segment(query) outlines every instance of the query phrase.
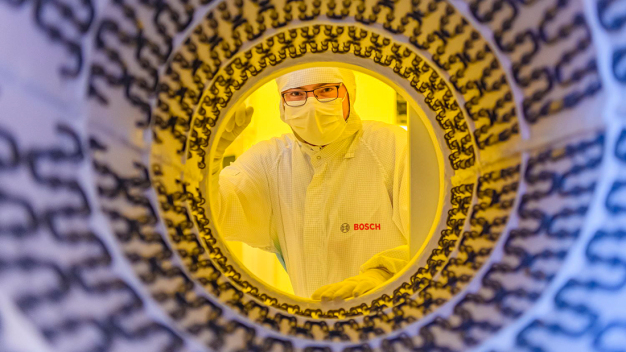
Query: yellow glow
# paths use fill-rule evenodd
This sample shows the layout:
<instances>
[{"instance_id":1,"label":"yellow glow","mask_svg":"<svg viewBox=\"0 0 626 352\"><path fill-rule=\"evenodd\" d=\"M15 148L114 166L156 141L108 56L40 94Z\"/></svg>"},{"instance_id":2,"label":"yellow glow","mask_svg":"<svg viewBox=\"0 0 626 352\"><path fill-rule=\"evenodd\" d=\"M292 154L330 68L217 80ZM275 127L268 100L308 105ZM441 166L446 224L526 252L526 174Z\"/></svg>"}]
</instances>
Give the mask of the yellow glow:
<instances>
[{"instance_id":1,"label":"yellow glow","mask_svg":"<svg viewBox=\"0 0 626 352\"><path fill-rule=\"evenodd\" d=\"M291 128L280 119L279 104L279 96L276 83L272 80L261 87L246 100L247 105L254 107L255 111L251 123L246 129L231 145L226 151L225 156L233 155L238 157L246 150L256 143L287 133L291 133ZM379 80L366 74L354 71L357 87L356 92L355 109L362 120L372 120L395 124L396 108L396 91L392 88ZM280 290L293 294L293 289L287 274L274 254L257 249L240 242L228 242L231 252L256 276L270 285Z\"/></svg>"}]
</instances>

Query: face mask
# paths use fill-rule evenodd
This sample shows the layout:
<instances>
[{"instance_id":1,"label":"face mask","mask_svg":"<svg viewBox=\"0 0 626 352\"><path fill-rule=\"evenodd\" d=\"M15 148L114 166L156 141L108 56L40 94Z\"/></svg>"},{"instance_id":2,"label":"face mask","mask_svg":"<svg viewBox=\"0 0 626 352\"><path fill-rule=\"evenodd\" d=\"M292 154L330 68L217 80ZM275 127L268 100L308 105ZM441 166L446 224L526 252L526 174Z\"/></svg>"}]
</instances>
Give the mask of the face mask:
<instances>
[{"instance_id":1,"label":"face mask","mask_svg":"<svg viewBox=\"0 0 626 352\"><path fill-rule=\"evenodd\" d=\"M298 135L307 142L314 145L326 145L331 143L340 137L348 124L343 117L343 102L345 95L343 99L336 99L330 102L322 103L313 97L309 97L305 105L298 107L292 107L284 105L283 119L293 130Z\"/></svg>"}]
</instances>

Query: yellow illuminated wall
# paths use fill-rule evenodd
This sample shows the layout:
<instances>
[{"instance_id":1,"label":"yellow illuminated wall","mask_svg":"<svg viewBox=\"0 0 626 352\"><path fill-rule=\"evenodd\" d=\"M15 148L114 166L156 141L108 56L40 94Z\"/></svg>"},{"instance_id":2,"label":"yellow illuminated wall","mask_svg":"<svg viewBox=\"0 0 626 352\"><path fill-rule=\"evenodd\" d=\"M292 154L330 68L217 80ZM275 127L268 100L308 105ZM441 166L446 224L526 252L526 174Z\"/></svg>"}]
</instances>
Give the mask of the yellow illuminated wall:
<instances>
[{"instance_id":1,"label":"yellow illuminated wall","mask_svg":"<svg viewBox=\"0 0 626 352\"><path fill-rule=\"evenodd\" d=\"M257 90L246 100L247 104L254 107L255 111L250 124L226 151L225 156L233 155L237 157L250 147L260 141L291 132L289 126L280 120L279 105L279 96L276 83L272 80ZM354 72L357 86L356 93L355 109L362 120L374 120L394 124L396 119L396 93L394 89L382 82L366 74ZM294 293L288 276L279 261L273 253L268 253L239 242L229 242L229 247L232 253L255 275L272 286L289 293Z\"/></svg>"}]
</instances>

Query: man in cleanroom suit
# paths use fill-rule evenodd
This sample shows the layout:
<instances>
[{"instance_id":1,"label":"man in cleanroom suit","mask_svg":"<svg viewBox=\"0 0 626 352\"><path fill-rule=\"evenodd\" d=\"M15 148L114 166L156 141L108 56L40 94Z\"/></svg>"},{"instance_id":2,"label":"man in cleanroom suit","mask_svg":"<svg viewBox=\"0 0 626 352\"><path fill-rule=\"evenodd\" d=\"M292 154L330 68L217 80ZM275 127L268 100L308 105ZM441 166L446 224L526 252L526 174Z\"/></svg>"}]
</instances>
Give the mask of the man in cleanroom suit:
<instances>
[{"instance_id":1,"label":"man in cleanroom suit","mask_svg":"<svg viewBox=\"0 0 626 352\"><path fill-rule=\"evenodd\" d=\"M350 70L326 67L304 69L286 74L276 79L281 97L280 117L294 132L255 144L219 174L219 188L216 184L213 191L217 199L217 221L226 240L242 241L252 246L275 253L283 260L296 295L326 300L359 296L381 284L403 268L409 259L408 246L409 192L406 131L400 127L379 122L361 120L354 109L356 90L354 75ZM226 131L218 142L213 174L217 173L225 150L252 120L253 108L242 106L226 126Z\"/></svg>"}]
</instances>

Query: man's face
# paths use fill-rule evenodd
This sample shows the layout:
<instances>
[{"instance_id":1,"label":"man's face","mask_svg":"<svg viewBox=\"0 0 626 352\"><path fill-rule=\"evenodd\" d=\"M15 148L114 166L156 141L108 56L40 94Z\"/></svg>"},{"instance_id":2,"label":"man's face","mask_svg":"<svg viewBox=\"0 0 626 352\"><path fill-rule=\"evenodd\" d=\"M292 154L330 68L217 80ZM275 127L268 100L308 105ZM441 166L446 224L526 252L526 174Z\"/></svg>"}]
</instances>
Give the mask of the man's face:
<instances>
[{"instance_id":1,"label":"man's face","mask_svg":"<svg viewBox=\"0 0 626 352\"><path fill-rule=\"evenodd\" d=\"M284 101L282 101L283 94L294 91L299 90L303 90L307 91L307 103L309 99L316 99L312 90L322 87L327 86L336 86L338 83L322 83L320 84L316 84L306 85L286 90L281 93L281 103L284 104ZM343 112L343 116L344 120L349 116L350 110L349 96L343 100L342 108ZM343 99L347 94L347 89L342 83L338 91L338 99Z\"/></svg>"}]
</instances>

